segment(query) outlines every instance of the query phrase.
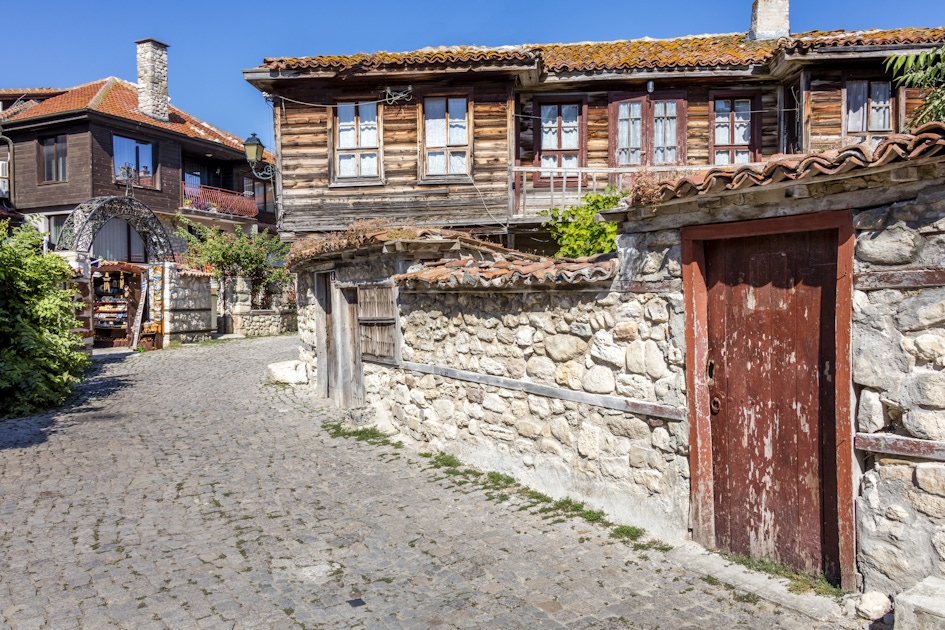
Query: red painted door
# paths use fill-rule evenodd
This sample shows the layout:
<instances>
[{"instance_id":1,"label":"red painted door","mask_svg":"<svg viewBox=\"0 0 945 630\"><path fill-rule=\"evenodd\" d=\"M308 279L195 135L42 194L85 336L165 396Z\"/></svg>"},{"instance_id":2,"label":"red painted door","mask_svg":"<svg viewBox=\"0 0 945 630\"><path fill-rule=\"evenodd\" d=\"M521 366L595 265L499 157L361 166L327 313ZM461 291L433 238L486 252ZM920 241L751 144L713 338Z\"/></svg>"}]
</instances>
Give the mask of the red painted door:
<instances>
[{"instance_id":1,"label":"red painted door","mask_svg":"<svg viewBox=\"0 0 945 630\"><path fill-rule=\"evenodd\" d=\"M834 428L835 318L837 231L825 230L705 241L708 331L708 358L705 375L709 395L716 543L721 548L757 558L766 557L807 573L839 576L835 432Z\"/></svg>"}]
</instances>

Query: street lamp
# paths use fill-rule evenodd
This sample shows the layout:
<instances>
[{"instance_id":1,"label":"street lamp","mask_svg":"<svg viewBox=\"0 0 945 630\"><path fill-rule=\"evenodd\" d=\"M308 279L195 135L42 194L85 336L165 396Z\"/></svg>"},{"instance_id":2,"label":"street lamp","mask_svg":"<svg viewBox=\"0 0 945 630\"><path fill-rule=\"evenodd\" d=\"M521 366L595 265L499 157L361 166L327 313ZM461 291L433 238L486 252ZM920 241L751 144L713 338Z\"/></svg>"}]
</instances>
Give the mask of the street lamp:
<instances>
[{"instance_id":1,"label":"street lamp","mask_svg":"<svg viewBox=\"0 0 945 630\"><path fill-rule=\"evenodd\" d=\"M243 143L245 155L253 173L257 178L272 181L275 175L275 170L273 166L262 161L265 148L261 141L258 138L254 132L250 137ZM256 171L256 164L262 162L264 166L261 171Z\"/></svg>"}]
</instances>

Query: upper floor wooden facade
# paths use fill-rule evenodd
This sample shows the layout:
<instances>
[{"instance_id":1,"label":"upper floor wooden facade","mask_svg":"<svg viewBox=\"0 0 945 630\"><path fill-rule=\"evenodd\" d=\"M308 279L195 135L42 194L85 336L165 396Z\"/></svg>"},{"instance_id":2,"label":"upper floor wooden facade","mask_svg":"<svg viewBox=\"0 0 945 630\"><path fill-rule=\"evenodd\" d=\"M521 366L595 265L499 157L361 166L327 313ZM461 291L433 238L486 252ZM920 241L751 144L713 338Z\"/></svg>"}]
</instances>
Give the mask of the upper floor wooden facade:
<instances>
[{"instance_id":1,"label":"upper floor wooden facade","mask_svg":"<svg viewBox=\"0 0 945 630\"><path fill-rule=\"evenodd\" d=\"M904 131L923 95L897 86L883 64L888 55L914 52L945 43L945 28L883 31L816 33L763 41L742 34L586 44L492 48L453 47L400 53L268 60L261 67L243 71L247 80L273 97L278 159L282 174L280 230L287 236L341 229L353 221L380 217L399 222L467 228L483 233L527 230L540 222L546 209L576 203L583 193L613 185L626 189L642 171L663 178L766 161L777 154L814 152L860 142L877 143L891 134Z\"/></svg>"}]
</instances>

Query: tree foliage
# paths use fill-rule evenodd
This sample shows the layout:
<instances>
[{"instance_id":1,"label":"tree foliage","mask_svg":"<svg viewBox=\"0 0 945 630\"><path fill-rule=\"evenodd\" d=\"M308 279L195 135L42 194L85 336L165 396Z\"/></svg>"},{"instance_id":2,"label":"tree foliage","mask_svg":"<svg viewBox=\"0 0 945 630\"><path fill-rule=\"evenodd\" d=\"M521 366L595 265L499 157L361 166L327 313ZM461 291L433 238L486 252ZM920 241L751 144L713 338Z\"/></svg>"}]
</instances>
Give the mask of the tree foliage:
<instances>
[{"instance_id":1,"label":"tree foliage","mask_svg":"<svg viewBox=\"0 0 945 630\"><path fill-rule=\"evenodd\" d=\"M910 125L917 126L930 121L945 121L945 47L908 55L893 56L887 59L886 68L894 73L897 86L927 90L923 104L908 121Z\"/></svg>"},{"instance_id":2,"label":"tree foliage","mask_svg":"<svg viewBox=\"0 0 945 630\"><path fill-rule=\"evenodd\" d=\"M175 232L178 236L186 239L188 243L186 258L188 263L198 268L206 268L217 278L225 279L239 276L246 278L251 282L254 296L261 295L270 283L283 284L289 280L289 275L281 264L284 260L289 248L288 244L282 243L276 235L270 235L267 230L257 234L247 234L237 225L234 233L226 233L217 228L208 227L178 215L178 219L183 225Z\"/></svg>"},{"instance_id":3,"label":"tree foliage","mask_svg":"<svg viewBox=\"0 0 945 630\"><path fill-rule=\"evenodd\" d=\"M553 209L548 212L549 219L543 223L559 246L556 256L569 257L581 257L595 254L613 252L616 248L616 224L611 222L598 222L594 219L598 213L615 207L628 193L609 187L600 193L587 193L582 198L582 204L563 209Z\"/></svg>"},{"instance_id":4,"label":"tree foliage","mask_svg":"<svg viewBox=\"0 0 945 630\"><path fill-rule=\"evenodd\" d=\"M81 348L81 338L73 331L79 324L75 316L73 273L64 259L52 253L44 254L42 250L42 235L28 224L11 230L7 222L0 222L0 418L15 417L57 405L63 402L88 366L88 359Z\"/></svg>"}]
</instances>

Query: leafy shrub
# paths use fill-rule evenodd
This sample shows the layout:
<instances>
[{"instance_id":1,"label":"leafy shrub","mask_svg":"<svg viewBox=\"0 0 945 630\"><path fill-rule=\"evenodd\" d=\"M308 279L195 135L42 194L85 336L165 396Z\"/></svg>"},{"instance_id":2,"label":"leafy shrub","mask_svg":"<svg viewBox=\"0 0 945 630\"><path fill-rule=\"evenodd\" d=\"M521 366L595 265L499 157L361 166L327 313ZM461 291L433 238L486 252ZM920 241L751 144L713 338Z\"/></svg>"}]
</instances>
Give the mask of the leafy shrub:
<instances>
[{"instance_id":1,"label":"leafy shrub","mask_svg":"<svg viewBox=\"0 0 945 630\"><path fill-rule=\"evenodd\" d=\"M236 226L235 233L226 233L217 228L210 228L179 215L177 219L182 225L175 234L188 240L187 263L199 268L208 268L215 277L225 279L239 276L250 280L256 307L267 301L265 291L269 284L283 285L290 279L285 268L276 264L283 262L289 246L279 240L278 236L269 234L267 230L257 234L245 234L240 226ZM189 226L194 232L187 231Z\"/></svg>"},{"instance_id":2,"label":"leafy shrub","mask_svg":"<svg viewBox=\"0 0 945 630\"><path fill-rule=\"evenodd\" d=\"M549 219L543 224L550 230L551 235L560 247L556 255L573 258L611 252L616 249L616 224L611 222L597 222L595 218L597 213L615 207L627 193L609 187L601 193L588 193L582 197L583 204L562 209L553 209L548 212Z\"/></svg>"},{"instance_id":3,"label":"leafy shrub","mask_svg":"<svg viewBox=\"0 0 945 630\"><path fill-rule=\"evenodd\" d=\"M11 230L6 222L0 222L0 418L16 417L57 405L63 402L88 365L88 359L81 348L81 338L72 330L78 326L72 299L75 291L71 285L73 272L63 258L54 254L43 254L42 237L33 227L28 225Z\"/></svg>"}]
</instances>

